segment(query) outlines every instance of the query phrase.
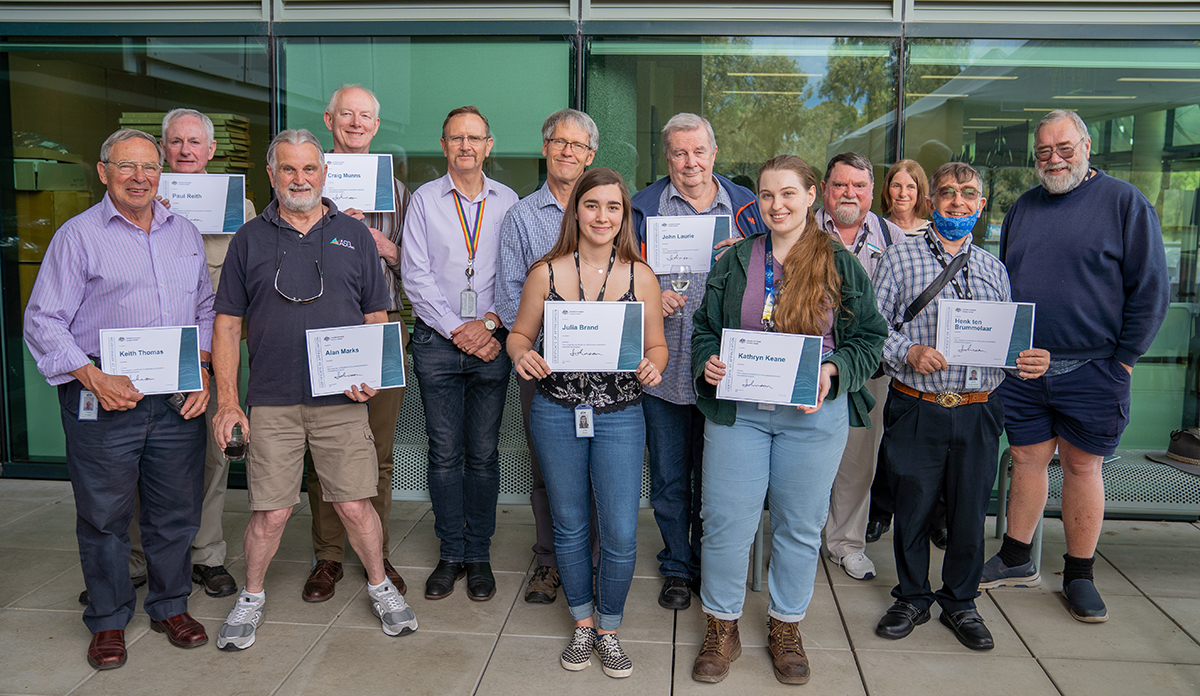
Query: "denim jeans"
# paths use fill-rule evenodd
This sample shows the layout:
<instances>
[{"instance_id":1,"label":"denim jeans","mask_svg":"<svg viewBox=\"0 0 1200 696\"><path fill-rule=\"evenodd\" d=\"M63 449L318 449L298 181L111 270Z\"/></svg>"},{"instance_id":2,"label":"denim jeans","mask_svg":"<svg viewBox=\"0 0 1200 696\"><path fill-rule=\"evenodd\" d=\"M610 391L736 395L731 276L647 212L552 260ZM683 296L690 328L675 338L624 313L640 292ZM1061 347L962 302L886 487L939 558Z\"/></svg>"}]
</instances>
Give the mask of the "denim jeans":
<instances>
[{"instance_id":1,"label":"denim jeans","mask_svg":"<svg viewBox=\"0 0 1200 696\"><path fill-rule=\"evenodd\" d=\"M771 550L768 580L770 592L769 615L783 622L802 621L812 597L821 544L821 532L827 517L831 489L848 438L848 413L845 395L825 402L820 410L810 416L793 407L777 406L774 411L760 410L755 403L738 402L736 424L726 427L710 421L706 424L702 515L704 523L701 600L705 611L720 619L731 620L741 617L745 597L748 555L762 514L764 497L769 504L771 527Z\"/></svg>"},{"instance_id":2,"label":"denim jeans","mask_svg":"<svg viewBox=\"0 0 1200 696\"><path fill-rule=\"evenodd\" d=\"M651 484L650 500L665 547L657 555L660 575L667 577L697 578L700 573L701 530L700 506L701 474L704 439L705 418L694 404L676 404L646 394L643 403L645 417Z\"/></svg>"},{"instance_id":3,"label":"denim jeans","mask_svg":"<svg viewBox=\"0 0 1200 696\"><path fill-rule=\"evenodd\" d=\"M453 562L485 562L490 560L490 542L494 532L499 479L498 468L498 436L512 363L503 350L496 359L486 362L463 352L419 319L412 334L414 365L425 413L426 431L429 441L428 464L428 485L435 519L434 530L440 541L440 559ZM496 336L503 346L505 333L501 328Z\"/></svg>"},{"instance_id":4,"label":"denim jeans","mask_svg":"<svg viewBox=\"0 0 1200 696\"><path fill-rule=\"evenodd\" d=\"M552 513L557 561L562 584L572 617L577 621L590 618L598 607L600 629L615 631L622 621L624 604L633 578L636 555L636 535L646 429L640 404L615 412L594 414L594 438L576 438L574 411L536 394L531 407L532 436L542 465ZM590 536L593 499L600 542L600 557L594 580Z\"/></svg>"}]
</instances>

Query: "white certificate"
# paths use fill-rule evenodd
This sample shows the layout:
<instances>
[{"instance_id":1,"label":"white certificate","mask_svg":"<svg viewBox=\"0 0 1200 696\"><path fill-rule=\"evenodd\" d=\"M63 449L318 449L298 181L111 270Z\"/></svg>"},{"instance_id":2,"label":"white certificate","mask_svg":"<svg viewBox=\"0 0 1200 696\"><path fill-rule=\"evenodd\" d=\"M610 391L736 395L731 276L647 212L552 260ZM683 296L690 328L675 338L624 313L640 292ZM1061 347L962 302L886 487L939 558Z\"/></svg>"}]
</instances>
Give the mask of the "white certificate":
<instances>
[{"instance_id":1,"label":"white certificate","mask_svg":"<svg viewBox=\"0 0 1200 696\"><path fill-rule=\"evenodd\" d=\"M245 221L245 176L240 174L185 174L165 173L160 176L158 195L170 203L170 211L191 221L202 234L234 234Z\"/></svg>"},{"instance_id":2,"label":"white certificate","mask_svg":"<svg viewBox=\"0 0 1200 696\"><path fill-rule=\"evenodd\" d=\"M149 395L202 390L197 326L100 329L100 350L101 368L105 373L127 376L140 393Z\"/></svg>"},{"instance_id":3,"label":"white certificate","mask_svg":"<svg viewBox=\"0 0 1200 696\"><path fill-rule=\"evenodd\" d=\"M687 264L694 273L708 273L718 251L713 248L717 243L731 237L732 222L730 216L689 215L685 216L659 216L647 218L647 242L646 249L647 261L655 273L660 275L669 273L672 265Z\"/></svg>"},{"instance_id":4,"label":"white certificate","mask_svg":"<svg viewBox=\"0 0 1200 696\"><path fill-rule=\"evenodd\" d=\"M306 330L306 338L311 388L313 397L340 394L354 386L365 384L375 389L385 389L405 386L404 356L401 340L400 323L394 322Z\"/></svg>"},{"instance_id":5,"label":"white certificate","mask_svg":"<svg viewBox=\"0 0 1200 696\"><path fill-rule=\"evenodd\" d=\"M938 304L938 322L936 348L951 365L991 367L1015 367L1019 353L1032 347L1034 315L1035 306L1031 303L939 299Z\"/></svg>"},{"instance_id":6,"label":"white certificate","mask_svg":"<svg viewBox=\"0 0 1200 696\"><path fill-rule=\"evenodd\" d=\"M643 357L644 337L643 302L565 302L551 301L544 304L544 358L553 371L576 372L590 372L635 371Z\"/></svg>"},{"instance_id":7,"label":"white certificate","mask_svg":"<svg viewBox=\"0 0 1200 696\"><path fill-rule=\"evenodd\" d=\"M339 209L355 208L365 212L394 212L396 208L392 170L392 156L388 154L367 154L325 153L325 159L328 169L323 195L335 202Z\"/></svg>"},{"instance_id":8,"label":"white certificate","mask_svg":"<svg viewBox=\"0 0 1200 696\"><path fill-rule=\"evenodd\" d=\"M806 335L730 329L723 329L719 359L726 365L726 376L717 384L717 397L721 399L798 406L815 406L817 402L823 337Z\"/></svg>"}]
</instances>

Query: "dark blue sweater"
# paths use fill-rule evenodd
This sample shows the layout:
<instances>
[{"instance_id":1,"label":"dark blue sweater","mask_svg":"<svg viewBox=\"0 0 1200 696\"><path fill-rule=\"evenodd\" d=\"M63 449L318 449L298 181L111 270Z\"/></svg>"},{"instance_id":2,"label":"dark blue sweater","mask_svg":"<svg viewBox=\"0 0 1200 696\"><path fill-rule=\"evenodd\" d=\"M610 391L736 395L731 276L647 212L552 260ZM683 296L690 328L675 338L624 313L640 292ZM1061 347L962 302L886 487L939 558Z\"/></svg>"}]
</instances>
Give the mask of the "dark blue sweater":
<instances>
[{"instance_id":1,"label":"dark blue sweater","mask_svg":"<svg viewBox=\"0 0 1200 696\"><path fill-rule=\"evenodd\" d=\"M1169 283L1160 223L1155 210L1143 194L1131 184L1097 171L1095 175L1064 195L1051 195L1040 185L1024 193L1009 210L1003 222L999 257L1008 268L1014 301L1036 303L1034 346L1048 350L1053 358L1098 359L1112 356L1130 366L1149 348L1164 319L1169 305Z\"/></svg>"}]
</instances>

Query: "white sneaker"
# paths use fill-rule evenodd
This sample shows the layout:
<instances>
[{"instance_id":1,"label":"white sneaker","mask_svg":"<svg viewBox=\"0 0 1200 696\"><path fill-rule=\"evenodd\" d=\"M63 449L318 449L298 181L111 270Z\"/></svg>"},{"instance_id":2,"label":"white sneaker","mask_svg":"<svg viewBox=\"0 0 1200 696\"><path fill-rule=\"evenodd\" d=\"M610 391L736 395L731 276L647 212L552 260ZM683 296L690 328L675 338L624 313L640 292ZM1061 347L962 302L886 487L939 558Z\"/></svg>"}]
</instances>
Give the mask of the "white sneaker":
<instances>
[{"instance_id":1,"label":"white sneaker","mask_svg":"<svg viewBox=\"0 0 1200 696\"><path fill-rule=\"evenodd\" d=\"M841 566L847 575L852 578L858 580L869 580L875 577L876 571L874 564L862 551L859 551L840 558L831 558L837 565Z\"/></svg>"},{"instance_id":2,"label":"white sneaker","mask_svg":"<svg viewBox=\"0 0 1200 696\"><path fill-rule=\"evenodd\" d=\"M368 588L368 594L372 604L373 611L380 618L383 632L390 636L401 636L409 634L417 630L418 624L415 613L392 583L388 580L379 590L373 591Z\"/></svg>"},{"instance_id":3,"label":"white sneaker","mask_svg":"<svg viewBox=\"0 0 1200 696\"><path fill-rule=\"evenodd\" d=\"M256 629L263 621L265 598L259 599L249 595L243 590L237 599L234 607L221 627L217 639L217 648L223 650L243 650L254 644Z\"/></svg>"}]
</instances>

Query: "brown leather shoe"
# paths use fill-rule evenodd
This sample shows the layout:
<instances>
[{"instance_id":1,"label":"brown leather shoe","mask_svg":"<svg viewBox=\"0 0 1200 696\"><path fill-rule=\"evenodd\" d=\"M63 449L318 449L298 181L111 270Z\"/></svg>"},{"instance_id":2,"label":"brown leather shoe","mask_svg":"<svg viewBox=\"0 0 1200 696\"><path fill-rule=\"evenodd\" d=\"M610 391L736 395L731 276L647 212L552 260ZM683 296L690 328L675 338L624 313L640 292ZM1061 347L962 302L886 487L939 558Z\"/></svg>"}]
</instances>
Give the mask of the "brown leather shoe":
<instances>
[{"instance_id":1,"label":"brown leather shoe","mask_svg":"<svg viewBox=\"0 0 1200 696\"><path fill-rule=\"evenodd\" d=\"M207 644L208 640L204 627L197 621L191 617L189 613L185 612L160 621L151 621L151 628L156 632L166 634L170 643L181 648L194 648Z\"/></svg>"},{"instance_id":2,"label":"brown leather shoe","mask_svg":"<svg viewBox=\"0 0 1200 696\"><path fill-rule=\"evenodd\" d=\"M783 622L768 616L768 648L772 657L775 677L782 683L798 685L807 683L811 676L809 662L802 645L798 622Z\"/></svg>"},{"instance_id":3,"label":"brown leather shoe","mask_svg":"<svg viewBox=\"0 0 1200 696\"><path fill-rule=\"evenodd\" d=\"M740 637L736 620L722 620L704 612L702 616L708 620L704 641L694 664L692 675L693 679L701 682L716 683L721 681L728 675L730 663L738 658L741 653Z\"/></svg>"},{"instance_id":4,"label":"brown leather shoe","mask_svg":"<svg viewBox=\"0 0 1200 696\"><path fill-rule=\"evenodd\" d=\"M393 566L388 559L384 558L383 563L385 573L388 578L396 588L399 593L403 595L407 593L407 587L405 582L401 575Z\"/></svg>"},{"instance_id":5,"label":"brown leather shoe","mask_svg":"<svg viewBox=\"0 0 1200 696\"><path fill-rule=\"evenodd\" d=\"M106 630L94 634L87 650L87 660L90 666L98 670L105 670L118 668L124 665L127 659L123 630Z\"/></svg>"},{"instance_id":6,"label":"brown leather shoe","mask_svg":"<svg viewBox=\"0 0 1200 696\"><path fill-rule=\"evenodd\" d=\"M334 596L336 583L342 579L343 575L342 563L328 560L318 560L312 569L303 587L302 596L303 601L315 603L326 601Z\"/></svg>"}]
</instances>

